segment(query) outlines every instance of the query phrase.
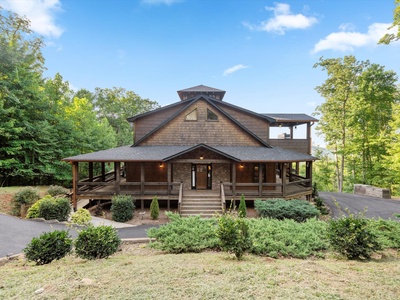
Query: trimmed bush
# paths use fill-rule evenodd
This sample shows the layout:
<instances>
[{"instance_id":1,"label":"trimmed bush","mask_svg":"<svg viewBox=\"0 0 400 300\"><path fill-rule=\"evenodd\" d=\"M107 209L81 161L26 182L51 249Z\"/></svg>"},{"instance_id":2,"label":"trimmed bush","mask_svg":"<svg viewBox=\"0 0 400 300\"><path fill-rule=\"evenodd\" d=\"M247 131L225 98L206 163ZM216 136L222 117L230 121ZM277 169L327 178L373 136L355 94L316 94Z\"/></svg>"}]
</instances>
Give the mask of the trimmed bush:
<instances>
[{"instance_id":1,"label":"trimmed bush","mask_svg":"<svg viewBox=\"0 0 400 300\"><path fill-rule=\"evenodd\" d=\"M252 246L250 252L257 255L263 255L275 258L284 257L305 258L311 256L324 256L324 250L328 249L329 245L327 237L327 223L313 218L303 222L298 222L289 219L283 220L279 220L267 218L261 218L259 219L248 219L249 229L252 242Z\"/></svg>"},{"instance_id":2,"label":"trimmed bush","mask_svg":"<svg viewBox=\"0 0 400 300\"><path fill-rule=\"evenodd\" d=\"M46 197L42 199L39 205L39 217L46 220L50 220L67 221L71 210L70 201L66 198L58 198Z\"/></svg>"},{"instance_id":3,"label":"trimmed bush","mask_svg":"<svg viewBox=\"0 0 400 300\"><path fill-rule=\"evenodd\" d=\"M75 224L82 225L88 225L92 219L92 217L90 213L87 209L81 208L79 208L76 212L71 215L71 222Z\"/></svg>"},{"instance_id":4,"label":"trimmed bush","mask_svg":"<svg viewBox=\"0 0 400 300\"><path fill-rule=\"evenodd\" d=\"M112 219L117 222L126 222L132 219L133 218L133 214L135 207L134 202L131 196L127 195L117 195L112 198L111 213L112 211Z\"/></svg>"},{"instance_id":5,"label":"trimmed bush","mask_svg":"<svg viewBox=\"0 0 400 300\"><path fill-rule=\"evenodd\" d=\"M28 210L27 215L26 217L30 219L35 218L39 218L40 216L39 208L40 208L41 203L47 199L54 199L49 195L48 195L43 198L35 202Z\"/></svg>"},{"instance_id":6,"label":"trimmed bush","mask_svg":"<svg viewBox=\"0 0 400 300\"><path fill-rule=\"evenodd\" d=\"M308 219L319 216L319 212L313 205L306 201L302 200L287 200L281 199L261 200L257 199L255 202L255 208L261 217L268 218L272 218L280 220L288 219L292 219L298 222L303 222Z\"/></svg>"},{"instance_id":7,"label":"trimmed bush","mask_svg":"<svg viewBox=\"0 0 400 300\"><path fill-rule=\"evenodd\" d=\"M28 261L34 261L38 265L42 265L50 263L54 260L60 259L64 257L71 252L72 248L72 240L69 236L68 231L62 230L54 230L56 231L48 232L44 233L38 237L34 237L31 241L23 251Z\"/></svg>"},{"instance_id":8,"label":"trimmed bush","mask_svg":"<svg viewBox=\"0 0 400 300\"><path fill-rule=\"evenodd\" d=\"M368 220L361 216L356 216L351 214L347 217L343 217L336 220L330 220L328 227L328 237L332 248L349 259L369 259L372 253L381 249L382 248L379 242L377 235L370 229Z\"/></svg>"},{"instance_id":9,"label":"trimmed bush","mask_svg":"<svg viewBox=\"0 0 400 300\"><path fill-rule=\"evenodd\" d=\"M233 215L228 213L220 216L218 220L218 225L216 230L216 234L220 242L221 246L223 250L234 253L237 259L240 260L245 252L251 247L251 243L248 224L246 222L244 218Z\"/></svg>"},{"instance_id":10,"label":"trimmed bush","mask_svg":"<svg viewBox=\"0 0 400 300\"><path fill-rule=\"evenodd\" d=\"M112 255L117 251L121 241L116 230L111 226L101 226L95 227L91 225L89 227L79 232L79 234L75 241L75 252L78 257L89 260L106 258Z\"/></svg>"},{"instance_id":11,"label":"trimmed bush","mask_svg":"<svg viewBox=\"0 0 400 300\"><path fill-rule=\"evenodd\" d=\"M238 216L243 218L247 217L247 209L245 199L245 197L243 193L241 196L239 205L238 210Z\"/></svg>"},{"instance_id":12,"label":"trimmed bush","mask_svg":"<svg viewBox=\"0 0 400 300\"><path fill-rule=\"evenodd\" d=\"M27 188L22 189L15 194L13 199L16 202L20 205L24 204L27 205L35 203L35 201L39 200L40 198L39 190L35 188L31 187L27 187Z\"/></svg>"},{"instance_id":13,"label":"trimmed bush","mask_svg":"<svg viewBox=\"0 0 400 300\"><path fill-rule=\"evenodd\" d=\"M216 219L212 218L208 219L203 219L198 216L192 216L183 218L178 214L167 212L167 215L170 220L170 222L158 228L151 228L147 230L147 235L151 238L155 238L156 241L150 243L150 247L171 253L201 252L206 249L215 249L219 247L219 242L217 237L215 234L215 229Z\"/></svg>"},{"instance_id":14,"label":"trimmed bush","mask_svg":"<svg viewBox=\"0 0 400 300\"><path fill-rule=\"evenodd\" d=\"M47 192L49 195L53 197L62 195L65 196L69 191L69 190L61 186L55 186L51 185L48 189Z\"/></svg>"},{"instance_id":15,"label":"trimmed bush","mask_svg":"<svg viewBox=\"0 0 400 300\"><path fill-rule=\"evenodd\" d=\"M157 196L154 196L150 205L150 215L153 220L154 220L158 219L159 215L159 205Z\"/></svg>"},{"instance_id":16,"label":"trimmed bush","mask_svg":"<svg viewBox=\"0 0 400 300\"><path fill-rule=\"evenodd\" d=\"M378 237L379 243L384 249L391 248L396 249L400 249L400 222L392 220L374 219L368 219L368 226L373 233Z\"/></svg>"}]
</instances>

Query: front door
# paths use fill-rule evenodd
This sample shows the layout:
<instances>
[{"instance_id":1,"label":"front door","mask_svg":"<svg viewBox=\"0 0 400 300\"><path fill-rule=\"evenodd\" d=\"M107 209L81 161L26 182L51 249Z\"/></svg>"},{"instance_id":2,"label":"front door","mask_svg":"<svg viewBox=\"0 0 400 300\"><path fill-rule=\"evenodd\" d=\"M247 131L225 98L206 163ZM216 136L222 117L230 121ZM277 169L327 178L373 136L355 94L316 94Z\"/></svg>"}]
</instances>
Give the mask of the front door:
<instances>
[{"instance_id":1,"label":"front door","mask_svg":"<svg viewBox=\"0 0 400 300\"><path fill-rule=\"evenodd\" d=\"M196 185L197 189L207 189L207 165L203 164L205 165L196 165Z\"/></svg>"},{"instance_id":2,"label":"front door","mask_svg":"<svg viewBox=\"0 0 400 300\"><path fill-rule=\"evenodd\" d=\"M211 184L212 174L211 175L212 169L211 164L199 164L195 165L192 165L192 189L196 189L201 190L210 189L212 188Z\"/></svg>"}]
</instances>

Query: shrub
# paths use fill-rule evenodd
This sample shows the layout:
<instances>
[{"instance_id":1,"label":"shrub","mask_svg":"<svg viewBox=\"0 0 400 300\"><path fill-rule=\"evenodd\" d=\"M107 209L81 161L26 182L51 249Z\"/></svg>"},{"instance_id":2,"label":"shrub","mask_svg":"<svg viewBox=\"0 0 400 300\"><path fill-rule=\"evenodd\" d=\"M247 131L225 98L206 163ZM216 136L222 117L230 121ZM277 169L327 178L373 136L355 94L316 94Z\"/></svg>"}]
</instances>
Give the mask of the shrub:
<instances>
[{"instance_id":1,"label":"shrub","mask_svg":"<svg viewBox=\"0 0 400 300\"><path fill-rule=\"evenodd\" d=\"M31 241L23 251L28 261L34 261L38 265L42 265L50 263L54 260L57 260L62 258L71 252L72 248L72 240L69 236L68 231L62 230L55 230L55 231L44 233L38 237L34 237Z\"/></svg>"},{"instance_id":2,"label":"shrub","mask_svg":"<svg viewBox=\"0 0 400 300\"><path fill-rule=\"evenodd\" d=\"M312 188L312 198L314 199L320 196L319 195L317 184L318 183L314 182Z\"/></svg>"},{"instance_id":3,"label":"shrub","mask_svg":"<svg viewBox=\"0 0 400 300\"><path fill-rule=\"evenodd\" d=\"M71 207L68 198L58 198L46 197L39 203L39 217L46 220L50 220L67 221L71 211Z\"/></svg>"},{"instance_id":4,"label":"shrub","mask_svg":"<svg viewBox=\"0 0 400 300\"><path fill-rule=\"evenodd\" d=\"M245 219L241 217L236 217L235 215L228 213L220 216L218 220L218 225L216 230L216 234L220 242L221 246L224 251L233 252L238 260L240 260L245 252L251 247L251 243L248 224L247 224Z\"/></svg>"},{"instance_id":5,"label":"shrub","mask_svg":"<svg viewBox=\"0 0 400 300\"><path fill-rule=\"evenodd\" d=\"M133 214L135 207L134 202L131 196L127 195L117 195L112 198L111 213L112 211L112 219L117 222L126 222L132 219L133 218Z\"/></svg>"},{"instance_id":6,"label":"shrub","mask_svg":"<svg viewBox=\"0 0 400 300\"><path fill-rule=\"evenodd\" d=\"M170 220L170 222L158 228L151 228L147 230L147 235L151 238L155 238L156 241L150 243L150 247L171 253L201 252L206 249L214 249L218 248L219 244L218 238L215 236L214 227L216 223L216 219L213 218L209 219L203 219L198 216L192 216L183 218L178 214L167 212L167 215Z\"/></svg>"},{"instance_id":7,"label":"shrub","mask_svg":"<svg viewBox=\"0 0 400 300\"><path fill-rule=\"evenodd\" d=\"M318 197L315 197L314 200L315 205L318 210L319 210L322 215L327 215L328 213L328 212L326 208L322 199Z\"/></svg>"},{"instance_id":8,"label":"shrub","mask_svg":"<svg viewBox=\"0 0 400 300\"><path fill-rule=\"evenodd\" d=\"M27 218L31 219L32 218L39 218L40 216L39 210L41 203L47 199L54 199L49 195L48 195L43 198L35 202L28 210L27 214Z\"/></svg>"},{"instance_id":9,"label":"shrub","mask_svg":"<svg viewBox=\"0 0 400 300\"><path fill-rule=\"evenodd\" d=\"M111 226L101 226L95 227L91 224L89 227L79 232L79 234L75 241L75 252L77 256L81 258L90 260L97 259L106 258L113 254L117 251L120 244L121 240L118 235L116 230Z\"/></svg>"},{"instance_id":10,"label":"shrub","mask_svg":"<svg viewBox=\"0 0 400 300\"><path fill-rule=\"evenodd\" d=\"M30 205L28 204L32 204L40 198L39 190L35 188L31 187L26 187L28 188L24 188L17 192L14 196L14 201L18 203L20 205L25 204Z\"/></svg>"},{"instance_id":11,"label":"shrub","mask_svg":"<svg viewBox=\"0 0 400 300\"><path fill-rule=\"evenodd\" d=\"M264 255L276 258L284 256L284 257L305 258L311 256L323 256L323 251L327 249L329 245L326 234L327 223L316 219L310 219L300 223L290 219L280 220L264 218L258 219L248 219L249 229L252 242L252 246L250 252L257 255Z\"/></svg>"},{"instance_id":12,"label":"shrub","mask_svg":"<svg viewBox=\"0 0 400 300\"><path fill-rule=\"evenodd\" d=\"M367 221L369 222L369 227L374 234L378 237L379 242L383 248L393 248L400 249L400 224L398 221L378 219L371 219Z\"/></svg>"},{"instance_id":13,"label":"shrub","mask_svg":"<svg viewBox=\"0 0 400 300\"><path fill-rule=\"evenodd\" d=\"M76 212L72 214L71 218L71 222L75 224L81 225L85 225L89 224L92 219L92 217L90 213L87 209L81 208L79 208Z\"/></svg>"},{"instance_id":14,"label":"shrub","mask_svg":"<svg viewBox=\"0 0 400 300\"><path fill-rule=\"evenodd\" d=\"M48 189L47 192L49 195L53 197L61 195L66 195L69 191L69 190L61 186L55 186L51 185Z\"/></svg>"},{"instance_id":15,"label":"shrub","mask_svg":"<svg viewBox=\"0 0 400 300\"><path fill-rule=\"evenodd\" d=\"M347 217L343 217L336 220L330 220L328 227L328 237L331 245L334 250L345 256L349 259L369 259L372 253L382 248L377 237L370 228L368 220L362 216L356 216L351 214Z\"/></svg>"},{"instance_id":16,"label":"shrub","mask_svg":"<svg viewBox=\"0 0 400 300\"><path fill-rule=\"evenodd\" d=\"M238 211L238 216L243 218L247 217L247 211L245 199L245 197L242 193L240 200Z\"/></svg>"},{"instance_id":17,"label":"shrub","mask_svg":"<svg viewBox=\"0 0 400 300\"><path fill-rule=\"evenodd\" d=\"M310 218L319 216L319 212L313 205L306 201L302 200L286 200L282 199L262 200L257 199L255 202L255 210L259 213L261 217L268 218L272 218L280 220L287 219L292 219L298 222L302 222Z\"/></svg>"},{"instance_id":18,"label":"shrub","mask_svg":"<svg viewBox=\"0 0 400 300\"><path fill-rule=\"evenodd\" d=\"M154 196L150 205L150 215L153 220L154 220L158 219L159 215L159 205L157 196Z\"/></svg>"}]
</instances>

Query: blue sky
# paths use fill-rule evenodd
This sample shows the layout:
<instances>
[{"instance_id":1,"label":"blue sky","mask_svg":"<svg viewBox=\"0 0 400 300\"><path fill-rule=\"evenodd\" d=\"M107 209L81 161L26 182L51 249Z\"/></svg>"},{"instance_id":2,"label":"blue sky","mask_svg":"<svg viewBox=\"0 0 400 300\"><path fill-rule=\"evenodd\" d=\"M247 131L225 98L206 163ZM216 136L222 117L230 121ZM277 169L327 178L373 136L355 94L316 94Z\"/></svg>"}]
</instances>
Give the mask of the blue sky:
<instances>
[{"instance_id":1,"label":"blue sky","mask_svg":"<svg viewBox=\"0 0 400 300\"><path fill-rule=\"evenodd\" d=\"M323 100L314 89L326 79L326 74L320 69L312 68L320 57L331 58L355 55L358 60L368 60L382 65L400 74L400 43L394 43L388 46L376 44L393 20L394 0L314 0L310 1L228 0L84 0L0 0L0 6L31 18L32 29L44 37L46 45L43 52L46 60L46 76L53 77L58 71L75 89L82 88L92 90L96 87L108 88L119 87L134 91L142 97L157 101L162 106L178 101L177 90L202 84L227 91L224 101L258 112L273 113L287 112L311 114ZM323 144L321 138L315 137L315 144Z\"/></svg>"}]
</instances>

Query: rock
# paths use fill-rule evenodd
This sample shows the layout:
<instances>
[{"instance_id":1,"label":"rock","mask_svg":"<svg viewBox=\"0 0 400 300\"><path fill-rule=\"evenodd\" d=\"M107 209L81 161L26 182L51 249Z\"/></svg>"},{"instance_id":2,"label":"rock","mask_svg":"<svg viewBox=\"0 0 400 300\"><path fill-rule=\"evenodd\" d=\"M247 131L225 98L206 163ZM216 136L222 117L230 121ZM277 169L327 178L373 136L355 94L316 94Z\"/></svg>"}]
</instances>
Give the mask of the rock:
<instances>
[{"instance_id":1,"label":"rock","mask_svg":"<svg viewBox=\"0 0 400 300\"><path fill-rule=\"evenodd\" d=\"M94 281L92 279L86 278L84 278L80 281L81 285L89 286L94 284Z\"/></svg>"},{"instance_id":2,"label":"rock","mask_svg":"<svg viewBox=\"0 0 400 300\"><path fill-rule=\"evenodd\" d=\"M40 288L34 292L35 295L40 294L44 292L44 288Z\"/></svg>"}]
</instances>

